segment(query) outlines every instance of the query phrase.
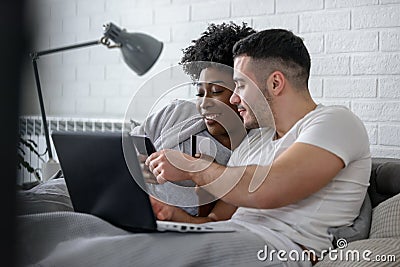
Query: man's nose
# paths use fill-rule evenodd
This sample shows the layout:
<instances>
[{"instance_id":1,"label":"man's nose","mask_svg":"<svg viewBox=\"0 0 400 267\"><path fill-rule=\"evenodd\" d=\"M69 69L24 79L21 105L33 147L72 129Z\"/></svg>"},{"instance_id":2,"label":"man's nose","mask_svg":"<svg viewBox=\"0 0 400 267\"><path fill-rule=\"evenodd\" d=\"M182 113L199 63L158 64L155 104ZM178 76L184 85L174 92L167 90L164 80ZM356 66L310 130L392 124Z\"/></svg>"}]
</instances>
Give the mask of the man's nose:
<instances>
[{"instance_id":1,"label":"man's nose","mask_svg":"<svg viewBox=\"0 0 400 267\"><path fill-rule=\"evenodd\" d=\"M231 104L232 104L236 105L240 103L240 98L236 93L232 93L232 94L229 100Z\"/></svg>"}]
</instances>

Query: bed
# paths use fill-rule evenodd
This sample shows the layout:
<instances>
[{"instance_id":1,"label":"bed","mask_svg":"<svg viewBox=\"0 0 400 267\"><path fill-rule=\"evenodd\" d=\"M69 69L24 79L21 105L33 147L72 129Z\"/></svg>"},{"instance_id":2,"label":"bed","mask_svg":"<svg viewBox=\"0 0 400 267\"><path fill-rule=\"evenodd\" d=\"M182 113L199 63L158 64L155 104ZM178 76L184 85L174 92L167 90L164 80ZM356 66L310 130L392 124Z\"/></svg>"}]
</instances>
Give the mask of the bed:
<instances>
[{"instance_id":1,"label":"bed","mask_svg":"<svg viewBox=\"0 0 400 267\"><path fill-rule=\"evenodd\" d=\"M265 257L263 253L280 249L271 246L259 236L238 225L220 221L239 230L231 233L144 233L132 233L121 229L95 216L74 212L69 196L64 179L58 178L42 183L28 190L17 190L17 238L16 242L17 266L158 266L298 266L297 263L284 262L270 261L270 257L265 261L260 261L258 256ZM352 244L356 244L369 241L368 236L370 232L372 207L376 207L389 201L399 192L398 173L391 168L392 161L399 166L399 161L378 158L373 160L373 166L371 174L371 185L368 192L371 197L370 202L365 200L359 216L355 221L354 225L335 229L334 238L344 238ZM378 224L381 225L393 223L394 230L398 237L398 214L393 206L392 211L396 214L389 218L386 214ZM383 246L385 253L391 253L398 256L398 239L394 245L385 239ZM316 266L353 266L354 262L331 262L325 259ZM359 262L359 266L381 266L377 262ZM377 251L378 248L372 239L373 248ZM397 266L393 263L386 266Z\"/></svg>"},{"instance_id":2,"label":"bed","mask_svg":"<svg viewBox=\"0 0 400 267\"><path fill-rule=\"evenodd\" d=\"M172 232L160 233L132 233L121 229L97 217L87 214L74 212L68 194L64 179L60 178L42 183L29 190L18 191L17 228L17 266L159 266L265 266L265 262L258 260L256 253L264 248L265 243L259 236L236 225L238 231L230 233L176 233Z\"/></svg>"}]
</instances>

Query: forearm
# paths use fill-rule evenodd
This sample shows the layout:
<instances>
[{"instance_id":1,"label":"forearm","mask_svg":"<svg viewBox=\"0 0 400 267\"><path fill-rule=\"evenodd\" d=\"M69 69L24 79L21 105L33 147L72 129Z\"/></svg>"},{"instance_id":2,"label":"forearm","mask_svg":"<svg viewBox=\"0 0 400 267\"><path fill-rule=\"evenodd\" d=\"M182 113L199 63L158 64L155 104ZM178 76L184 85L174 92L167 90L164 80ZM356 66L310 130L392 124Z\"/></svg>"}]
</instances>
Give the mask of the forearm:
<instances>
[{"instance_id":1,"label":"forearm","mask_svg":"<svg viewBox=\"0 0 400 267\"><path fill-rule=\"evenodd\" d=\"M216 204L210 213L206 216L201 217L191 216L192 218L191 222L194 223L202 223L216 221L221 221L230 219L234 213L236 211L237 207L229 204L221 200L217 200Z\"/></svg>"},{"instance_id":2,"label":"forearm","mask_svg":"<svg viewBox=\"0 0 400 267\"><path fill-rule=\"evenodd\" d=\"M173 220L178 222L182 222L197 223L195 224L217 221L221 221L230 219L234 213L236 211L237 207L229 204L221 200L217 200L217 201L214 207L209 213L202 216L193 216L188 214L184 211L180 209L174 216Z\"/></svg>"},{"instance_id":3,"label":"forearm","mask_svg":"<svg viewBox=\"0 0 400 267\"><path fill-rule=\"evenodd\" d=\"M237 207L227 203L221 200L218 200L215 206L212 211L208 214L209 219L210 218L214 221L221 221L230 219L234 213L236 211Z\"/></svg>"},{"instance_id":4,"label":"forearm","mask_svg":"<svg viewBox=\"0 0 400 267\"><path fill-rule=\"evenodd\" d=\"M282 207L299 201L307 197L316 192L328 184L344 166L343 162L340 158L328 151L312 145L299 143L295 143L292 147L287 150L274 160L271 166L258 166L254 165L239 167L224 167L214 163L205 170L191 174L193 180L203 189L209 192L218 198L236 206L264 209L269 209Z\"/></svg>"},{"instance_id":5,"label":"forearm","mask_svg":"<svg viewBox=\"0 0 400 267\"><path fill-rule=\"evenodd\" d=\"M189 214L182 210L183 209L178 208L179 210L174 214L173 218L170 219L173 221L180 222L193 223L197 224L211 222L219 220L216 218L219 218L213 214L215 213L212 212L205 216L193 216Z\"/></svg>"},{"instance_id":6,"label":"forearm","mask_svg":"<svg viewBox=\"0 0 400 267\"><path fill-rule=\"evenodd\" d=\"M254 165L238 167L225 167L218 164L201 159L196 159L185 154L172 150L165 150L154 153L146 159L146 164L157 178L158 182L163 183L167 181L192 180L204 190L232 205L237 206L264 209L277 208L297 202L316 192L328 184L341 170L344 166L342 159L328 151L309 144L295 143L272 162L271 166L260 166Z\"/></svg>"},{"instance_id":7,"label":"forearm","mask_svg":"<svg viewBox=\"0 0 400 267\"><path fill-rule=\"evenodd\" d=\"M171 221L189 223L195 223L197 224L209 222L213 221L212 218L211 218L207 216L201 217L193 216L178 208L181 211L176 212L174 216L170 219Z\"/></svg>"},{"instance_id":8,"label":"forearm","mask_svg":"<svg viewBox=\"0 0 400 267\"><path fill-rule=\"evenodd\" d=\"M214 163L205 170L200 172L194 172L190 173L190 178L204 190L205 190L216 197L234 206L251 207L255 207L258 205L255 192L257 187L264 181L268 172L269 168L268 166L257 166L253 165L249 166L231 167L227 167Z\"/></svg>"}]
</instances>

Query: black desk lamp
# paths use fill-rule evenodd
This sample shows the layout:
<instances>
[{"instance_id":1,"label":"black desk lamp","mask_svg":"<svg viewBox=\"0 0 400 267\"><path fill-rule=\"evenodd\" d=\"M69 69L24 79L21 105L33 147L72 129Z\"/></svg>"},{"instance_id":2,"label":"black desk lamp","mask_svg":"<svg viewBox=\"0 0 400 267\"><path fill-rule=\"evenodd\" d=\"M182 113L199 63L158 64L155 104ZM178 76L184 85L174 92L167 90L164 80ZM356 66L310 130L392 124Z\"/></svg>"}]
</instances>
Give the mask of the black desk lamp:
<instances>
[{"instance_id":1,"label":"black desk lamp","mask_svg":"<svg viewBox=\"0 0 400 267\"><path fill-rule=\"evenodd\" d=\"M53 49L30 53L32 60L34 71L40 107L47 148L47 152L49 157L49 161L54 161L50 141L49 131L46 117L41 88L37 64L38 57L45 55L78 48L102 44L110 48L120 48L125 62L132 70L140 76L146 73L154 64L160 55L163 48L163 43L148 35L141 33L129 33L110 22L109 24L104 25L104 36L99 40L62 47ZM115 43L111 44L110 39Z\"/></svg>"}]
</instances>

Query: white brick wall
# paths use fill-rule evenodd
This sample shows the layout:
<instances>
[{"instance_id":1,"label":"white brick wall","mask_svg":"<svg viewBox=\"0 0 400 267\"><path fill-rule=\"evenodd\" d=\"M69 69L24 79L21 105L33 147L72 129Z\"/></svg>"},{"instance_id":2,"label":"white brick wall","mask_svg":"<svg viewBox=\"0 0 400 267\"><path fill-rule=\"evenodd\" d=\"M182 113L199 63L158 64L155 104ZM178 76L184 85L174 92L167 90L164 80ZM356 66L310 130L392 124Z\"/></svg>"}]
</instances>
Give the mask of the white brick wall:
<instances>
[{"instance_id":1,"label":"white brick wall","mask_svg":"<svg viewBox=\"0 0 400 267\"><path fill-rule=\"evenodd\" d=\"M400 32L397 28L396 30L384 31L382 31L380 36L381 40L381 50L384 51L399 51L400 49Z\"/></svg>"},{"instance_id":2,"label":"white brick wall","mask_svg":"<svg viewBox=\"0 0 400 267\"><path fill-rule=\"evenodd\" d=\"M355 29L366 29L371 28L390 27L394 27L399 26L400 22L400 5L392 5L384 6L379 7L375 6L363 7L364 8L354 9L352 16L352 24Z\"/></svg>"},{"instance_id":3,"label":"white brick wall","mask_svg":"<svg viewBox=\"0 0 400 267\"><path fill-rule=\"evenodd\" d=\"M98 39L102 36L104 23L111 22L130 31L146 32L163 41L165 46L160 59L147 75L139 77L124 64L118 49L112 50L99 46L45 56L38 60L39 69L48 116L111 118L122 119L134 94L145 84L146 91L140 91L141 101L136 101L129 114L140 122L159 95L165 91L162 81L146 83L153 75L178 62L182 56L181 49L188 46L191 40L197 38L210 22L234 21L238 23L245 21L257 29L280 27L291 30L303 38L310 52L312 60L310 91L317 101L328 105L335 104L345 105L351 109L364 121L370 138L371 150L374 156L400 157L400 1L396 0L220 0L73 0L66 1L51 0L29 0L27 5L29 33L36 38L32 42L32 50L41 50ZM37 115L39 111L31 64L27 55L26 72L24 78L23 115ZM178 95L173 93L168 96L172 98ZM181 95L191 96L189 91ZM168 74L165 78L167 85Z\"/></svg>"},{"instance_id":4,"label":"white brick wall","mask_svg":"<svg viewBox=\"0 0 400 267\"><path fill-rule=\"evenodd\" d=\"M319 32L339 30L350 30L350 10L344 10L334 11L328 10L330 11L312 12L304 12L300 13L300 32L304 33L309 32Z\"/></svg>"},{"instance_id":5,"label":"white brick wall","mask_svg":"<svg viewBox=\"0 0 400 267\"><path fill-rule=\"evenodd\" d=\"M323 9L324 1L322 0L299 0L295 1L291 0L278 0L280 1L276 1L276 12L279 13L286 13L293 12L298 13L304 11L320 10Z\"/></svg>"},{"instance_id":6,"label":"white brick wall","mask_svg":"<svg viewBox=\"0 0 400 267\"><path fill-rule=\"evenodd\" d=\"M366 55L367 54L361 55L354 55L352 65L351 65L354 75L370 75L383 74L381 75L390 74L400 74L400 53L394 54L383 54L381 53L377 54L373 53Z\"/></svg>"},{"instance_id":7,"label":"white brick wall","mask_svg":"<svg viewBox=\"0 0 400 267\"><path fill-rule=\"evenodd\" d=\"M365 31L355 32L357 33L351 31L347 32L338 32L330 33L326 34L326 53L339 53L362 52L370 52L378 50L378 32L363 32ZM356 33L357 38L353 38Z\"/></svg>"},{"instance_id":8,"label":"white brick wall","mask_svg":"<svg viewBox=\"0 0 400 267\"><path fill-rule=\"evenodd\" d=\"M336 98L367 98L376 97L377 85L376 79L370 78L326 78L324 86L325 92L325 97Z\"/></svg>"},{"instance_id":9,"label":"white brick wall","mask_svg":"<svg viewBox=\"0 0 400 267\"><path fill-rule=\"evenodd\" d=\"M268 14L273 14L274 12L274 0L250 0L246 1L238 0L234 0L232 1L231 2L231 13L232 17L253 16L263 15Z\"/></svg>"}]
</instances>

